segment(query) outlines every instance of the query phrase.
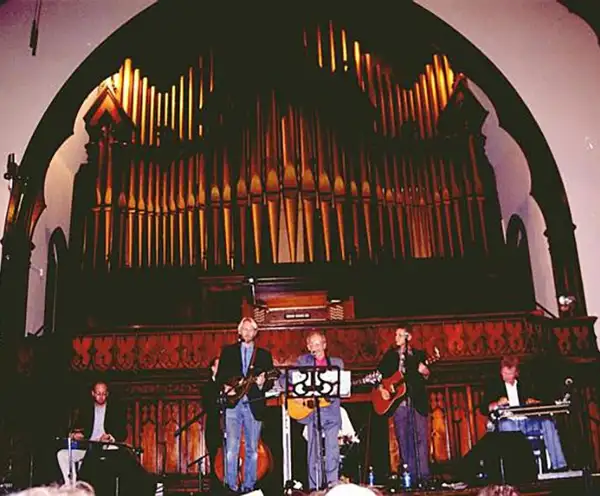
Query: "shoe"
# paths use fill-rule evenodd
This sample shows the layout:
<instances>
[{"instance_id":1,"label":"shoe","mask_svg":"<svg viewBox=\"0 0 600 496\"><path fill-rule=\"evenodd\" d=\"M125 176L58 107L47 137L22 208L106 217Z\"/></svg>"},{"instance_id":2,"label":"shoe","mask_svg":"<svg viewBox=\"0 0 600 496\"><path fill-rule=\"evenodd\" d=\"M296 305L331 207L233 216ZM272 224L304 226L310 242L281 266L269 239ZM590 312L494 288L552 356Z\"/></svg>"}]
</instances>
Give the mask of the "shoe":
<instances>
[{"instance_id":1,"label":"shoe","mask_svg":"<svg viewBox=\"0 0 600 496\"><path fill-rule=\"evenodd\" d=\"M568 466L566 464L565 466L556 468L551 468L549 471L549 472L554 473L564 472L569 470Z\"/></svg>"}]
</instances>

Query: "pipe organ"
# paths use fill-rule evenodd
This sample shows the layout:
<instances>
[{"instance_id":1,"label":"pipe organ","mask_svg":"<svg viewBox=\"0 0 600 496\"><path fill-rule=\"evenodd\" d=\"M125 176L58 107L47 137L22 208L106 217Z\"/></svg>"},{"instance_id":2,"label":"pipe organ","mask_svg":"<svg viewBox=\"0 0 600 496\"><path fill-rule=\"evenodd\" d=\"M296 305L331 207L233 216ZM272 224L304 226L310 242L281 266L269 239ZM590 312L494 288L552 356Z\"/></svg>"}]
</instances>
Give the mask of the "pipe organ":
<instances>
[{"instance_id":1,"label":"pipe organ","mask_svg":"<svg viewBox=\"0 0 600 496\"><path fill-rule=\"evenodd\" d=\"M434 54L410 87L400 85L397 69L367 50L344 29L329 22L304 31L296 37L304 60L299 62L297 90L291 91L284 85L237 92L227 76L227 64L235 63L211 49L203 52L167 86L157 86L128 57L117 72L100 85L97 98L85 117L89 135L88 160L77 174L74 195L72 241L84 269L108 270L156 267L238 268L258 264L317 262L372 263L438 258L461 258L492 255L503 244L494 176L484 154L480 127L486 113L469 111L465 101L473 102L465 76L455 73L445 55ZM309 89L302 89L303 75L313 81Z\"/></svg>"}]
</instances>

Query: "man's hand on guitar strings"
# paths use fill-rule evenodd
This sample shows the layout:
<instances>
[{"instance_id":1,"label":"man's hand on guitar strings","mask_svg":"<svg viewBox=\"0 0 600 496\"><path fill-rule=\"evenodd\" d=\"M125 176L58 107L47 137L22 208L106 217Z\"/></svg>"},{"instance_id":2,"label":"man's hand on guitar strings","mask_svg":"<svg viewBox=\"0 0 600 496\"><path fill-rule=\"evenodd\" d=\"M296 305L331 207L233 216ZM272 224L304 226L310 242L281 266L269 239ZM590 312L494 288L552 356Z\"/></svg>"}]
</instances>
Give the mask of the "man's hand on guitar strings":
<instances>
[{"instance_id":1,"label":"man's hand on guitar strings","mask_svg":"<svg viewBox=\"0 0 600 496\"><path fill-rule=\"evenodd\" d=\"M382 386L380 386L379 389L383 400L388 401L390 398L390 392L387 390Z\"/></svg>"}]
</instances>

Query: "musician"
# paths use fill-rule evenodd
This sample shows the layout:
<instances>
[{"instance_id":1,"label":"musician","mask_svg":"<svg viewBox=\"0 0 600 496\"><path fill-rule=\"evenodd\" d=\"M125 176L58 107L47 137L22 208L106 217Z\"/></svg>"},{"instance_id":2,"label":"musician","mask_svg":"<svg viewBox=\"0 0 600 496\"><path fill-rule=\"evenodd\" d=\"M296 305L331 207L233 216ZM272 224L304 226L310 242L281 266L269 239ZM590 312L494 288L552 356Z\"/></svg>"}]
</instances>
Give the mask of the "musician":
<instances>
[{"instance_id":1,"label":"musician","mask_svg":"<svg viewBox=\"0 0 600 496\"><path fill-rule=\"evenodd\" d=\"M316 411L312 412L299 422L308 426L308 444L307 451L309 486L311 490L318 490L321 482L326 482L329 487L339 480L339 471L340 453L338 441L338 434L342 426L342 419L340 411L340 398L335 398L328 399L329 405L320 408L321 430L324 434L325 450L325 481L319 479L319 475L322 471L321 447L317 422L318 420ZM306 342L309 353L300 356L297 360L296 366L338 367L343 370L344 365L342 359L328 356L326 352L327 344L325 335L319 331L312 331L306 338Z\"/></svg>"},{"instance_id":2,"label":"musician","mask_svg":"<svg viewBox=\"0 0 600 496\"><path fill-rule=\"evenodd\" d=\"M238 483L237 479L241 432L243 428L245 443L245 456L243 481L241 487L241 491L249 491L253 490L257 480L258 447L262 422L266 408L265 393L269 386L266 382L265 373L273 368L273 362L271 354L268 350L256 346L255 339L258 332L258 326L254 319L245 316L238 325L239 343L226 346L222 349L217 375L217 385L227 394L231 394L234 390L228 383L237 378L252 376L256 377L247 394L233 405L228 405L226 412L226 437L225 482L232 491L238 491Z\"/></svg>"},{"instance_id":3,"label":"musician","mask_svg":"<svg viewBox=\"0 0 600 496\"><path fill-rule=\"evenodd\" d=\"M134 490L136 494L155 494L155 481L141 466L131 450L114 445L102 446L90 444L87 450L77 449L72 450L72 459L74 464L83 461L79 474L79 479L89 482L96 490L96 494L101 495L105 489L108 493L112 492L110 485L119 476L121 490L127 494L127 489ZM74 441L98 441L106 443L123 443L127 436L126 425L126 412L121 403L110 399L108 385L103 381L97 381L91 389L92 401L89 401L78 410L70 436ZM69 459L68 450L64 449L57 453L58 462L65 482L69 481ZM72 480L76 480L76 474L73 466Z\"/></svg>"},{"instance_id":4,"label":"musician","mask_svg":"<svg viewBox=\"0 0 600 496\"><path fill-rule=\"evenodd\" d=\"M386 352L379 363L378 368L384 380L400 370L404 375L407 388L406 396L400 401L393 412L393 418L395 433L401 453L403 463L407 465L413 481L424 482L430 477L428 441L429 437L428 422L429 404L425 384L430 375L430 371L425 363L426 359L423 351L410 346L411 335L409 327L403 324L398 327L395 332L395 345ZM386 390L381 383L378 388L383 399L387 401L392 397L393 392Z\"/></svg>"},{"instance_id":5,"label":"musician","mask_svg":"<svg viewBox=\"0 0 600 496\"><path fill-rule=\"evenodd\" d=\"M125 419L125 413L120 404L111 402L109 409L108 400L109 393L107 384L99 380L93 385L91 392L92 402L87 403L78 412L74 423L74 427L69 435L74 441L81 441L87 439L94 441L113 442L123 442L126 436ZM57 459L65 483L69 482L69 471L70 473L68 450L64 449L57 452ZM83 460L86 454L86 450L80 449L72 449L72 464L77 464ZM77 478L77 473L73 470L72 477L74 482Z\"/></svg>"},{"instance_id":6,"label":"musician","mask_svg":"<svg viewBox=\"0 0 600 496\"><path fill-rule=\"evenodd\" d=\"M219 404L219 389L217 383L217 372L219 365L219 357L214 357L209 363L210 376L202 390L202 407L205 415L204 434L207 452L209 458L211 475L214 475L215 459L218 449L222 447L223 435L221 421L221 414Z\"/></svg>"},{"instance_id":7,"label":"musician","mask_svg":"<svg viewBox=\"0 0 600 496\"><path fill-rule=\"evenodd\" d=\"M506 356L501 359L500 366L500 375L487 386L481 409L485 415L501 407L514 406L521 406L539 403L528 384L519 381L519 358L512 356ZM557 429L553 421L548 418L536 418L510 417L499 420L498 425L498 431L521 431L526 435L541 432L550 458L552 471L559 471L566 470L567 466Z\"/></svg>"}]
</instances>

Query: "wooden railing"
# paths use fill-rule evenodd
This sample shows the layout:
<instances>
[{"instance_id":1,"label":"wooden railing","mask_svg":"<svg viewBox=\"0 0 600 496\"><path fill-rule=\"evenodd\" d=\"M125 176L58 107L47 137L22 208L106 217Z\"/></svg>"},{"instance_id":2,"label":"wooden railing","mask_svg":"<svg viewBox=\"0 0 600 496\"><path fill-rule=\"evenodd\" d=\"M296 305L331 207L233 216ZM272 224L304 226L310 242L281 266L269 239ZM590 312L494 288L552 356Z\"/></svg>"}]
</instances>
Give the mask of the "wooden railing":
<instances>
[{"instance_id":1,"label":"wooden railing","mask_svg":"<svg viewBox=\"0 0 600 496\"><path fill-rule=\"evenodd\" d=\"M593 328L594 318L583 318L568 320L555 320L529 314L517 313L458 317L432 317L413 320L413 345L431 353L437 346L447 363L469 360L492 360L506 354L526 355L551 354L577 359L596 358L598 351ZM145 327L106 329L88 329L73 337L73 354L71 365L73 371L132 372L150 371L157 372L196 370L207 366L212 357L218 355L223 345L233 343L236 338L235 324L188 327ZM266 326L261 329L258 338L260 345L269 349L278 365L290 364L295 360L304 343L302 334L316 328L323 330L327 336L329 349L332 355L340 356L348 368L370 368L376 365L384 352L393 343L393 332L398 321L366 319L353 321L306 325Z\"/></svg>"}]
</instances>

